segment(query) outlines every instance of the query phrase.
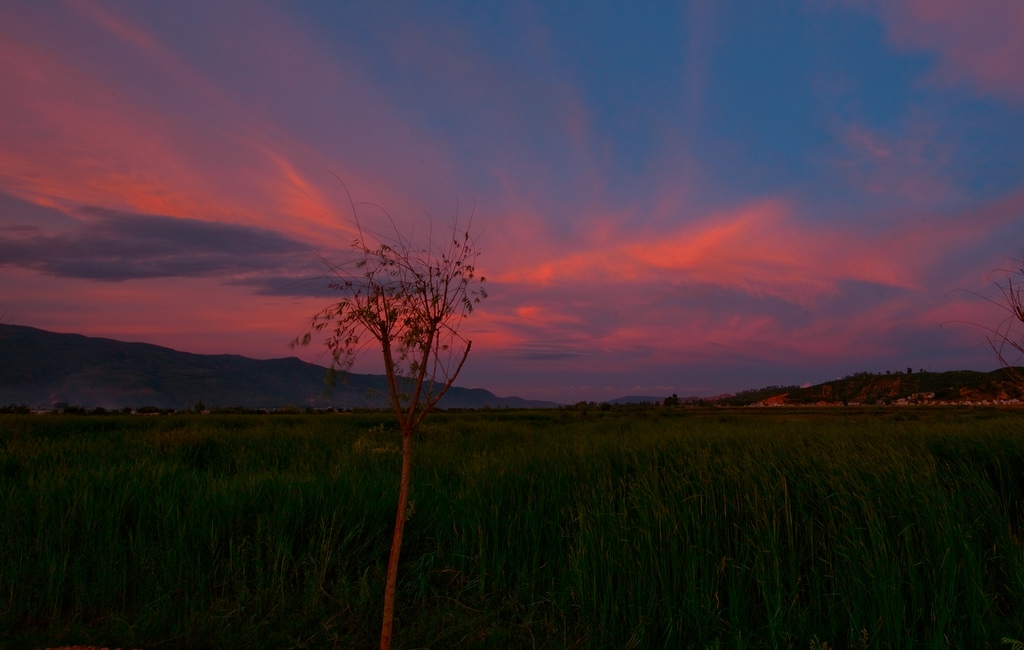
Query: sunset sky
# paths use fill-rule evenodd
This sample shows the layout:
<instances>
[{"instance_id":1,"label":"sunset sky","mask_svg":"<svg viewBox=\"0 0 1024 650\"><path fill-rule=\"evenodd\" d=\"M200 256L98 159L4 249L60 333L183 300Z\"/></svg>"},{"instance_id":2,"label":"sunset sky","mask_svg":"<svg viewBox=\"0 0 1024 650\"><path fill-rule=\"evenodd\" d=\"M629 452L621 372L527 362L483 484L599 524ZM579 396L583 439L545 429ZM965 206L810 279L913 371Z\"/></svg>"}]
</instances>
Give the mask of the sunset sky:
<instances>
[{"instance_id":1,"label":"sunset sky","mask_svg":"<svg viewBox=\"0 0 1024 650\"><path fill-rule=\"evenodd\" d=\"M330 362L322 347L288 349L311 315L331 300L316 255L332 257L352 239L347 196L387 208L401 228L471 215L490 296L464 324L474 348L458 384L521 397L569 402L633 395L710 395L773 384L818 383L859 371L993 369L998 365L984 338L1003 318L985 299L1024 247L1024 7L1020 0L794 0L774 2L134 2L8 0L0 8L0 320L44 329L159 344L190 352ZM355 369L380 373L379 354L367 354ZM360 217L372 222L381 212L367 206Z\"/></svg>"}]
</instances>

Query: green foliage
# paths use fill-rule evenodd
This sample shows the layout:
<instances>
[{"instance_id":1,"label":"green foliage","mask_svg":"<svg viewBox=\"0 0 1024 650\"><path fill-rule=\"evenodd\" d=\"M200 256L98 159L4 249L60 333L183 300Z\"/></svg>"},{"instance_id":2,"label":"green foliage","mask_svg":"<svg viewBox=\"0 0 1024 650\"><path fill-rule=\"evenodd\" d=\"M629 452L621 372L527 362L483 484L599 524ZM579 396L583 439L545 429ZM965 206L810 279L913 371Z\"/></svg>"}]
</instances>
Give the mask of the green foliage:
<instances>
[{"instance_id":1,"label":"green foliage","mask_svg":"<svg viewBox=\"0 0 1024 650\"><path fill-rule=\"evenodd\" d=\"M396 644L402 647L543 648L591 647L826 648L998 647L1024 630L1024 449L1015 410L932 409L909 421L901 410L702 411L652 408L579 414L570 410L439 413L419 429L418 480L401 571ZM393 416L370 413L294 415L37 416L5 415L0 421L0 624L5 650L84 644L112 647L367 647L375 645L400 461Z\"/></svg>"}]
</instances>

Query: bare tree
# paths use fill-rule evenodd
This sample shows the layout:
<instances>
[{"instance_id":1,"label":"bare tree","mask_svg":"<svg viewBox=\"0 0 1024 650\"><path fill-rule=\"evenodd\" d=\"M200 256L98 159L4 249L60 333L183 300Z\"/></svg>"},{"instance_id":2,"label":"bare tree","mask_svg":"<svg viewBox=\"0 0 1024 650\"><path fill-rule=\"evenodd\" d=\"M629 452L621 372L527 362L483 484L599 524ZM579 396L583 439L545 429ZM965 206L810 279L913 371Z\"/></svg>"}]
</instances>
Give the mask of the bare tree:
<instances>
[{"instance_id":1,"label":"bare tree","mask_svg":"<svg viewBox=\"0 0 1024 650\"><path fill-rule=\"evenodd\" d=\"M15 318L19 315L16 313L10 314L4 309L0 309L0 323L5 325L14 323Z\"/></svg>"},{"instance_id":2,"label":"bare tree","mask_svg":"<svg viewBox=\"0 0 1024 650\"><path fill-rule=\"evenodd\" d=\"M1001 365L1008 369L1019 379L1024 379L1024 374L1019 369L1019 365L1024 357L1024 259L1021 259L1016 269L1005 270L1006 278L1003 282L996 281L997 295L989 300L1007 312L1002 322L990 329L987 339Z\"/></svg>"},{"instance_id":3,"label":"bare tree","mask_svg":"<svg viewBox=\"0 0 1024 650\"><path fill-rule=\"evenodd\" d=\"M457 213L442 239L435 238L431 225L423 241L413 242L414 236L404 236L383 208L390 231L383 234L364 228L350 199L357 235L351 245L354 256L348 263L327 265L335 279L329 286L341 297L312 318L305 333L291 345L308 345L317 333L327 333L325 342L332 355L332 369L349 370L360 352L368 346L381 349L391 405L396 416L402 440L402 465L395 525L386 582L380 648L386 650L391 646L399 557L409 506L414 435L419 425L453 384L470 353L471 343L458 332L464 320L486 295L483 285L485 279L475 271L478 252L468 228L460 228Z\"/></svg>"}]
</instances>

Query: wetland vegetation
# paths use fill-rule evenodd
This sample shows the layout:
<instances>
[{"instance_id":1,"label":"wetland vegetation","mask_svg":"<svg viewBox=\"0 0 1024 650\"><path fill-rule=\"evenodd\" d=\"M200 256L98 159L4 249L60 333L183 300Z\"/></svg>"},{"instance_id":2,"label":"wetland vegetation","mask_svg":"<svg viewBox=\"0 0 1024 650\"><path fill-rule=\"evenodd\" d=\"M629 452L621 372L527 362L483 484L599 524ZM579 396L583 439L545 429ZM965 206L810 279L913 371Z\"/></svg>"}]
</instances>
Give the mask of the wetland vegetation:
<instances>
[{"instance_id":1,"label":"wetland vegetation","mask_svg":"<svg viewBox=\"0 0 1024 650\"><path fill-rule=\"evenodd\" d=\"M613 408L584 410L438 412L421 427L399 584L395 645L404 648L677 648L932 648L1001 647L1001 638L1024 636L1024 411L959 407L734 409ZM395 419L383 413L335 414L100 416L0 415L0 649L9 650L75 643L114 647L372 647L378 638L400 460Z\"/></svg>"}]
</instances>

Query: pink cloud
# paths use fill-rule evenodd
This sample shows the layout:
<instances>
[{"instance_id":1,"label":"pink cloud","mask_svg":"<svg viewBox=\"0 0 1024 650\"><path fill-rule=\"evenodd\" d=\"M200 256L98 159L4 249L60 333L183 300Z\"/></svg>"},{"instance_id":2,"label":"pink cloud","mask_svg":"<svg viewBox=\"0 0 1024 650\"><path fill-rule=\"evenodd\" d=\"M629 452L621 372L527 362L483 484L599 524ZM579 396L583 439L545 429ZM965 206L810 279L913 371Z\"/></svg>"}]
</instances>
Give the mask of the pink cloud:
<instances>
[{"instance_id":1,"label":"pink cloud","mask_svg":"<svg viewBox=\"0 0 1024 650\"><path fill-rule=\"evenodd\" d=\"M984 362L984 351L971 350L971 332L941 328L960 313L949 291L977 286L984 272L968 279L951 260L985 247L1018 219L1024 206L1024 194L1019 193L951 215L925 211L891 215L880 224L808 220L791 200L767 199L692 218L688 223L661 230L636 226L626 211L599 219L600 227L570 243L538 228L536 245L518 238L515 229L504 239L499 268L489 270L496 298L467 327L482 327L488 350L530 351L537 342L550 341L566 356L557 363L559 368L615 370L617 364L690 364L730 358L756 359L786 366L798 359L827 360L856 372L870 359L906 358L914 353L911 331L936 341L965 346ZM527 259L518 264L511 251L523 249Z\"/></svg>"},{"instance_id":2,"label":"pink cloud","mask_svg":"<svg viewBox=\"0 0 1024 650\"><path fill-rule=\"evenodd\" d=\"M321 350L290 350L288 342L302 332L303 316L310 315L323 305L320 299L263 296L255 302L247 290L225 291L217 278L175 278L107 283L47 276L27 270L4 268L5 300L17 305L15 324L26 324L50 330L152 343L197 353L236 353L259 358L303 356L313 360L324 356Z\"/></svg>"},{"instance_id":3,"label":"pink cloud","mask_svg":"<svg viewBox=\"0 0 1024 650\"><path fill-rule=\"evenodd\" d=\"M869 194L885 198L893 198L922 205L939 205L957 197L957 189L945 169L952 155L952 149L938 140L936 127L925 120L915 119L909 122L906 132L894 136L870 129L862 124L849 124L842 127L839 137L846 150L832 163L851 185Z\"/></svg>"},{"instance_id":4,"label":"pink cloud","mask_svg":"<svg viewBox=\"0 0 1024 650\"><path fill-rule=\"evenodd\" d=\"M615 203L603 181L611 152L598 138L582 94L556 72L531 92L548 94L543 128L564 139L574 166L563 195L551 180L552 164L529 164L533 154L511 136L525 119L512 95L534 80L508 84L456 26L445 33L453 48L431 46L429 33L408 24L391 36L398 60L430 69L460 101L482 102L483 112L510 131L494 135L496 155L479 170L494 188L479 212L481 269L492 284L492 297L467 321L465 332L479 352L594 369L719 359L723 354L787 363L796 358L851 359L901 352L889 334L900 327L926 327L970 312L943 295L970 272L945 270L948 258L985 243L1023 213L1021 192L960 215L941 216L931 207L956 193L944 169L948 155L928 123L911 123L904 133L878 132L856 123L840 129L847 152L837 166L859 190L913 201L917 213L862 217L862 223L811 215L793 197L767 197L711 212L691 205L690 188L699 185L699 161L687 160L686 146L664 146L664 167L680 177L652 183L654 196ZM0 86L8 91L0 105L0 191L71 212L83 205L263 226L330 247L346 245L347 197L328 171L336 172L360 199L386 206L404 227L422 216L423 197L450 199L460 175L449 144L435 140L369 81L271 6L252 5L237 26L216 36L219 59L201 67L163 39L158 27L133 22L129 14L82 1L73 3L75 26L32 7L6 13L0 24ZM130 281L114 285L52 278L4 268L19 313L48 328L155 342L200 352L294 355L283 346L325 301L259 296L206 279ZM992 39L1004 45L963 52L990 18L956 28L962 5L943 1L884 8L894 42L939 52L940 72L1002 96L1020 97L1020 84L999 57L1020 62L1019 47L1000 26ZM319 98L299 115L326 128L318 138L274 112L271 93ZM696 42L686 72L693 103L683 109L700 114L707 42ZM121 65L156 76L168 95L146 96L148 86L118 77ZM695 5L696 25L713 24L710 5ZM850 287L879 294L849 307ZM248 69L266 88L244 88L244 79ZM323 363L322 351L309 349L297 353ZM375 358L368 358L365 371L378 371ZM234 19L215 14L214 27ZM1004 20L1019 27L1017 13ZM536 34L542 52L546 34Z\"/></svg>"},{"instance_id":5,"label":"pink cloud","mask_svg":"<svg viewBox=\"0 0 1024 650\"><path fill-rule=\"evenodd\" d=\"M108 11L98 4L87 0L65 0L65 4L95 23L116 37L151 56L161 59L166 66L177 68L168 52L154 40L151 34L113 13Z\"/></svg>"},{"instance_id":6,"label":"pink cloud","mask_svg":"<svg viewBox=\"0 0 1024 650\"><path fill-rule=\"evenodd\" d=\"M1024 4L1017 0L986 0L980 3L970 0L883 0L878 2L891 39L900 48L935 51L939 65L934 79L945 84L966 82L986 93L1006 98L1018 103L1024 102L1024 40Z\"/></svg>"},{"instance_id":7,"label":"pink cloud","mask_svg":"<svg viewBox=\"0 0 1024 650\"><path fill-rule=\"evenodd\" d=\"M256 219L256 205L244 209L225 192L224 174L206 161L222 162L226 154L216 144L224 144L215 129L159 111L92 71L96 62L85 62L21 39L25 34L46 34L56 28L33 16L27 25L9 25L4 34L5 65L0 80L12 92L0 108L4 117L0 135L5 145L0 156L0 180L3 190L31 201L73 209L83 204L108 206L123 210L212 218L237 218L240 211ZM247 150L237 151L238 158L250 157Z\"/></svg>"},{"instance_id":8,"label":"pink cloud","mask_svg":"<svg viewBox=\"0 0 1024 650\"><path fill-rule=\"evenodd\" d=\"M450 186L453 176L445 149L407 124L377 96L369 83L338 65L285 17L254 5L240 24L235 19L221 48L258 69L267 87L315 87L325 104L310 111L330 113L332 104L353 103L365 116L339 124L337 115L315 117L326 126L322 139L311 142L289 131L265 109L265 103L221 85L211 70L200 73L187 59L163 44L159 35L130 19L89 2L73 2L74 14L30 8L6 14L0 25L0 85L8 91L0 108L0 190L33 202L72 212L84 204L126 211L191 217L279 229L318 242L332 239L350 216L347 198L332 171L353 189L356 199L382 202L397 215L422 215L424 187ZM166 95L147 95L148 84L136 84L134 74L150 78ZM269 42L289 51L290 57L268 55L260 44ZM373 149L382 131L402 146ZM303 67L304 81L296 81L295 66ZM423 158L430 161L430 174L423 174ZM333 149L338 140L351 146Z\"/></svg>"},{"instance_id":9,"label":"pink cloud","mask_svg":"<svg viewBox=\"0 0 1024 650\"><path fill-rule=\"evenodd\" d=\"M867 235L799 222L786 202L767 200L697 219L670 232L631 233L626 227L603 236L597 244L554 256L537 264L502 269L494 277L499 281L545 286L575 282L595 282L615 284L666 281L681 283L699 283L729 288L753 295L767 295L804 305L822 296L834 294L839 281L871 282L889 286L907 288L916 286L917 280L902 258L891 258L884 253L889 247Z\"/></svg>"}]
</instances>

